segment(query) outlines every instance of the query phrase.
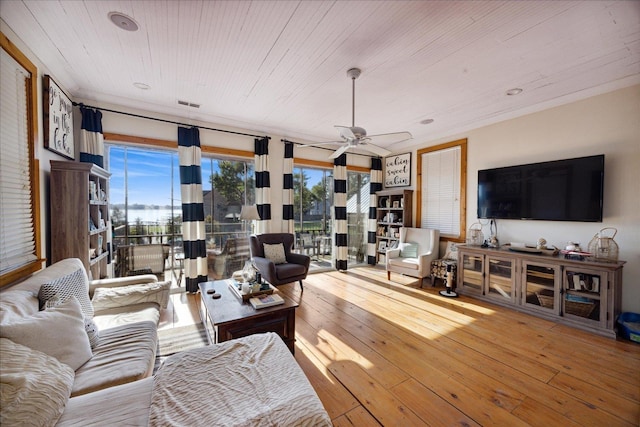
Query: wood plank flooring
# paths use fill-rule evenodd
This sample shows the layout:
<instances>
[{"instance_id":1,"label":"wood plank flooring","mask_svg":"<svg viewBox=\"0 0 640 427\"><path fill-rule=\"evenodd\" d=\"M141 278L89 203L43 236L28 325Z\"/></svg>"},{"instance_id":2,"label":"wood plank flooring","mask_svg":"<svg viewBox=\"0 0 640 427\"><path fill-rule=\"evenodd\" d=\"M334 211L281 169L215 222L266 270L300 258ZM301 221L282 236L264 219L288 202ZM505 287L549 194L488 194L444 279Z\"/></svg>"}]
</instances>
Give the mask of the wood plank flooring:
<instances>
[{"instance_id":1,"label":"wood plank flooring","mask_svg":"<svg viewBox=\"0 0 640 427\"><path fill-rule=\"evenodd\" d=\"M417 280L395 274L387 281L385 271L376 267L355 268L345 273L333 272L308 275L302 293L298 284L281 286L280 291L299 301L296 317L296 359L306 374L336 426L425 426L636 426L640 425L640 345L602 337L467 297L448 299L439 296L436 288L420 289ZM161 327L170 327L200 321L198 311L199 295L173 294L173 314L162 321Z\"/></svg>"}]
</instances>

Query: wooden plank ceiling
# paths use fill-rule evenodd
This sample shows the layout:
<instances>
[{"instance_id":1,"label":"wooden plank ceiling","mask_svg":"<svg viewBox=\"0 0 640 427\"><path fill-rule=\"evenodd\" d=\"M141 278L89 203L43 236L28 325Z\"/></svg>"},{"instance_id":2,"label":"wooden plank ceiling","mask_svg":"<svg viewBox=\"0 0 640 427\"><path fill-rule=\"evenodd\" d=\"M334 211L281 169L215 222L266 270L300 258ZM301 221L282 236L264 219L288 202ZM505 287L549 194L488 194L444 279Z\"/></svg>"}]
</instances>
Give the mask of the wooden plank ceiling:
<instances>
[{"instance_id":1,"label":"wooden plank ceiling","mask_svg":"<svg viewBox=\"0 0 640 427\"><path fill-rule=\"evenodd\" d=\"M357 66L364 72L356 82L355 122L371 134L410 130L415 139L401 145L386 147L394 151L473 128L630 85L640 83L640 2L632 1L449 1L138 1L134 0L102 1L3 1L0 13L7 26L20 37L72 97L115 104L314 142L337 140L335 125L351 125L351 82L345 70ZM133 33L117 28L107 17L113 11L124 13L136 21L140 29ZM505 91L518 86L525 91L517 96L506 96ZM198 109L177 104L181 100L201 105ZM147 91L133 87L136 81L151 86ZM423 119L434 119L431 125L420 125Z\"/></svg>"}]
</instances>

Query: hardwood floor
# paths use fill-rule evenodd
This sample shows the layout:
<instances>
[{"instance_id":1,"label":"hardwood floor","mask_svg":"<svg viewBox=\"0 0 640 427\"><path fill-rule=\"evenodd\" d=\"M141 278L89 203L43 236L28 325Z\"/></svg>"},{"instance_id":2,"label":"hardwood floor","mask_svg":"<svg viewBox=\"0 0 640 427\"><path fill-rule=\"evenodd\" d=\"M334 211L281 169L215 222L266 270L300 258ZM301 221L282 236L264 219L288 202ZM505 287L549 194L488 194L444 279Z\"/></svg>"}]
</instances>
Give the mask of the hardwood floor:
<instances>
[{"instance_id":1,"label":"hardwood floor","mask_svg":"<svg viewBox=\"0 0 640 427\"><path fill-rule=\"evenodd\" d=\"M470 298L447 299L436 294L441 288L419 288L417 280L392 273L392 282L386 281L386 272L378 268L356 268L345 273L333 272L309 275L301 292L298 284L282 286L279 290L300 302L296 317L296 359L308 377L336 426L408 425L461 426L493 425L506 426L638 426L640 422L640 345L606 338ZM199 295L174 294L172 298L174 309L173 320L164 320L164 328L198 321Z\"/></svg>"}]
</instances>

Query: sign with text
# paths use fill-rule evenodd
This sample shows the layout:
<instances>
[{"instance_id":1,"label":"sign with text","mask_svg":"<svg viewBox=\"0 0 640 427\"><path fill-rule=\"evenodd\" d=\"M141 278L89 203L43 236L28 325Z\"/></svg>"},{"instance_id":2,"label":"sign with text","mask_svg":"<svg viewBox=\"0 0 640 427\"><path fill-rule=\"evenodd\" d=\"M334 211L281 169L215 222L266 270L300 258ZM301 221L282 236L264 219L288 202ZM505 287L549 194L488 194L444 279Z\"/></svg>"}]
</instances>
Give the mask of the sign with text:
<instances>
[{"instance_id":1,"label":"sign with text","mask_svg":"<svg viewBox=\"0 0 640 427\"><path fill-rule=\"evenodd\" d=\"M385 174L384 187L394 187L409 186L411 183L411 153L407 153L385 158Z\"/></svg>"},{"instance_id":2,"label":"sign with text","mask_svg":"<svg viewBox=\"0 0 640 427\"><path fill-rule=\"evenodd\" d=\"M43 110L44 122L44 147L71 160L75 158L74 150L73 127L73 108L72 101L62 90L50 76L45 74L43 84L44 106Z\"/></svg>"}]
</instances>

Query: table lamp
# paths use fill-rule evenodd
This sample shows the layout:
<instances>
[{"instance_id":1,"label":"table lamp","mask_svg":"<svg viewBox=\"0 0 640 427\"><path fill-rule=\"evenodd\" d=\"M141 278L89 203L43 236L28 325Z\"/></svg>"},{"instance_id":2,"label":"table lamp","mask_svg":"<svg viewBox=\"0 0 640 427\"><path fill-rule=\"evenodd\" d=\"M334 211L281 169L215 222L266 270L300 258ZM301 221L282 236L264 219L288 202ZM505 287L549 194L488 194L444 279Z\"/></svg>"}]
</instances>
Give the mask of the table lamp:
<instances>
[{"instance_id":1,"label":"table lamp","mask_svg":"<svg viewBox=\"0 0 640 427\"><path fill-rule=\"evenodd\" d=\"M243 205L241 209L240 220L243 220L245 225L245 232L246 230L246 223L251 221L251 229L250 231L253 235L253 220L261 220L256 205Z\"/></svg>"}]
</instances>

